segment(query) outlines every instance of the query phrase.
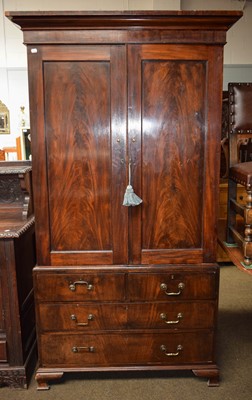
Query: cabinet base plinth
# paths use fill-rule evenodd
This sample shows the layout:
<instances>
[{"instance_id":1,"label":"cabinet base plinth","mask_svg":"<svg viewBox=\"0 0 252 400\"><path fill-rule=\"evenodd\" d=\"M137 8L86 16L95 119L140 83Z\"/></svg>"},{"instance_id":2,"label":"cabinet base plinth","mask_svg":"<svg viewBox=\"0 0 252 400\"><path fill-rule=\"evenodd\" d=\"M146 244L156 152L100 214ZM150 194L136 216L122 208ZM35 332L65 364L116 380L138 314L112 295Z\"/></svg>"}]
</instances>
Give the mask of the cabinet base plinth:
<instances>
[{"instance_id":1,"label":"cabinet base plinth","mask_svg":"<svg viewBox=\"0 0 252 400\"><path fill-rule=\"evenodd\" d=\"M195 376L199 377L208 378L208 386L210 387L214 387L219 386L219 376L220 378L219 370L218 368L212 369L193 369L192 372L193 372Z\"/></svg>"},{"instance_id":2,"label":"cabinet base plinth","mask_svg":"<svg viewBox=\"0 0 252 400\"><path fill-rule=\"evenodd\" d=\"M61 379L64 373L65 372L58 372L54 371L56 372L48 372L42 373L38 372L35 376L38 386L37 385L37 390L40 391L45 390L49 390L50 388L48 381L57 380L57 379Z\"/></svg>"},{"instance_id":3,"label":"cabinet base plinth","mask_svg":"<svg viewBox=\"0 0 252 400\"><path fill-rule=\"evenodd\" d=\"M143 367L135 366L107 367L83 368L63 368L60 370L52 368L39 368L35 376L38 385L37 390L41 391L50 389L49 381L57 380L62 378L65 372L69 373L80 372L86 373L91 372L114 372L116 371L121 372L134 371L138 372L143 371L180 371L191 370L196 377L200 377L208 379L207 385L210 387L215 387L219 386L219 370L217 366L213 366L208 368L201 365L197 368L188 365L183 367L177 365L172 367L148 366L149 367L141 366Z\"/></svg>"}]
</instances>

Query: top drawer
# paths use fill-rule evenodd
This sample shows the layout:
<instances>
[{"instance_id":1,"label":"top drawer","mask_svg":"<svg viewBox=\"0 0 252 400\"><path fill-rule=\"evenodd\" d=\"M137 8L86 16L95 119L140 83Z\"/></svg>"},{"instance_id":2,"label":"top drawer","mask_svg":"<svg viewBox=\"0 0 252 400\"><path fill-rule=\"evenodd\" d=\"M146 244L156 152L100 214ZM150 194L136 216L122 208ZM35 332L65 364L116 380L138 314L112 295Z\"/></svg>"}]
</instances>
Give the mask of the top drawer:
<instances>
[{"instance_id":1,"label":"top drawer","mask_svg":"<svg viewBox=\"0 0 252 400\"><path fill-rule=\"evenodd\" d=\"M116 274L102 273L104 274L90 273L56 273L52 274L39 272L34 274L34 284L37 301L117 301L121 301L125 300L125 274L121 273Z\"/></svg>"},{"instance_id":2,"label":"top drawer","mask_svg":"<svg viewBox=\"0 0 252 400\"><path fill-rule=\"evenodd\" d=\"M158 300L163 301L181 298L186 299L215 299L218 292L218 280L216 271L207 272L196 272L156 273L150 273L146 274L142 273L135 273L129 274L128 281L128 291L129 301Z\"/></svg>"}]
</instances>

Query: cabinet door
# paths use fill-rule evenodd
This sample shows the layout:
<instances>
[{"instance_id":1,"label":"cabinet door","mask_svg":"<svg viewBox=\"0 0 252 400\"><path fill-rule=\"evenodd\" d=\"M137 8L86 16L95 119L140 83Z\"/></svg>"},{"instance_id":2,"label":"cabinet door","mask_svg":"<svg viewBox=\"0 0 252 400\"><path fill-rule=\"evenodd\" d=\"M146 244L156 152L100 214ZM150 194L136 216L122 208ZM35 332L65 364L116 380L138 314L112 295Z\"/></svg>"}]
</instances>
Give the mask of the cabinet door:
<instances>
[{"instance_id":1,"label":"cabinet door","mask_svg":"<svg viewBox=\"0 0 252 400\"><path fill-rule=\"evenodd\" d=\"M35 50L29 47L31 105L32 139L33 154L35 154L33 174L36 210L38 253L38 265L46 265L112 264L127 262L127 210L121 205L126 184L125 148L126 136L126 57L124 46L55 46L40 46Z\"/></svg>"},{"instance_id":2,"label":"cabinet door","mask_svg":"<svg viewBox=\"0 0 252 400\"><path fill-rule=\"evenodd\" d=\"M221 72L218 61L223 56L220 46L159 45L133 45L129 47L129 156L132 161L132 184L136 192L143 200L141 206L132 208L130 222L130 255L132 263L198 263L215 260L215 233L216 221L217 177L219 173L219 145L221 109Z\"/></svg>"}]
</instances>

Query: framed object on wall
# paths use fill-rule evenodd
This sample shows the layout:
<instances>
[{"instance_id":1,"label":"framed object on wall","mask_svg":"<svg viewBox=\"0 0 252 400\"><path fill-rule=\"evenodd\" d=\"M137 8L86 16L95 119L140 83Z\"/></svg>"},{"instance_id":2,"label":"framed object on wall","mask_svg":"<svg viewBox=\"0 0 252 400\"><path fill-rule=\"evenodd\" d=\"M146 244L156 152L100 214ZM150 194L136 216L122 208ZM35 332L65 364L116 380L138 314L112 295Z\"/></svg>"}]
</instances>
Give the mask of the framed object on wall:
<instances>
[{"instance_id":1,"label":"framed object on wall","mask_svg":"<svg viewBox=\"0 0 252 400\"><path fill-rule=\"evenodd\" d=\"M0 100L0 134L9 134L10 132L9 111L5 104Z\"/></svg>"}]
</instances>

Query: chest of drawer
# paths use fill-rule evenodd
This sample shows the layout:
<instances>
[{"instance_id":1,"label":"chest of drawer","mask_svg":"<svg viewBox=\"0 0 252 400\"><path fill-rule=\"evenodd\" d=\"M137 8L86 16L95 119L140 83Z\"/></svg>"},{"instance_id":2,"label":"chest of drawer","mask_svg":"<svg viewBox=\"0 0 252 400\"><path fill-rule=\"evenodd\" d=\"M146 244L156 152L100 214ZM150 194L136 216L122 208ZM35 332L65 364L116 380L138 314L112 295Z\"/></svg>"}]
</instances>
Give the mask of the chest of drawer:
<instances>
[{"instance_id":1,"label":"chest of drawer","mask_svg":"<svg viewBox=\"0 0 252 400\"><path fill-rule=\"evenodd\" d=\"M150 364L157 365L191 364L203 362L212 362L213 334L207 331L201 331L199 332L193 332L166 334L161 333L153 334L127 334L113 333L101 335L70 334L66 335L50 334L41 335L40 358L41 362L41 366L46 367L54 366L55 367L85 367L94 366L101 367L105 366L136 365Z\"/></svg>"},{"instance_id":2,"label":"chest of drawer","mask_svg":"<svg viewBox=\"0 0 252 400\"><path fill-rule=\"evenodd\" d=\"M128 281L128 297L130 301L139 301L144 300L161 301L179 299L212 299L216 298L218 289L218 282L215 272L209 273L198 273L177 272L173 273L151 273L147 274L139 273L135 273L129 274Z\"/></svg>"},{"instance_id":3,"label":"chest of drawer","mask_svg":"<svg viewBox=\"0 0 252 400\"><path fill-rule=\"evenodd\" d=\"M111 274L107 273L75 273L52 273L54 274L38 272L34 274L34 282L36 297L37 301L99 301L124 301L125 297L125 274L115 273Z\"/></svg>"}]
</instances>

